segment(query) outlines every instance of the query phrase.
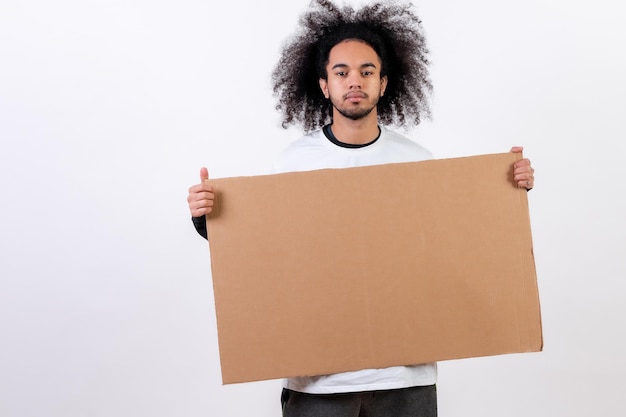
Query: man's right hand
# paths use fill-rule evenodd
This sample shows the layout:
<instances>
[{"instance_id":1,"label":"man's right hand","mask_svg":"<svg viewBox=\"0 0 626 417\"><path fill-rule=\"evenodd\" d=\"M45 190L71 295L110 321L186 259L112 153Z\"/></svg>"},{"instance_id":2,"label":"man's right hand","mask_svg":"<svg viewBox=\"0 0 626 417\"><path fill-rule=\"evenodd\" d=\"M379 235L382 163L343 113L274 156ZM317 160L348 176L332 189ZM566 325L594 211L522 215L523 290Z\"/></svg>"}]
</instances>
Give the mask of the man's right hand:
<instances>
[{"instance_id":1,"label":"man's right hand","mask_svg":"<svg viewBox=\"0 0 626 417\"><path fill-rule=\"evenodd\" d=\"M204 166L200 171L200 183L189 188L189 193L187 199L190 211L192 217L200 217L209 213L213 210L215 195L213 187L205 182L208 178L208 170Z\"/></svg>"}]
</instances>

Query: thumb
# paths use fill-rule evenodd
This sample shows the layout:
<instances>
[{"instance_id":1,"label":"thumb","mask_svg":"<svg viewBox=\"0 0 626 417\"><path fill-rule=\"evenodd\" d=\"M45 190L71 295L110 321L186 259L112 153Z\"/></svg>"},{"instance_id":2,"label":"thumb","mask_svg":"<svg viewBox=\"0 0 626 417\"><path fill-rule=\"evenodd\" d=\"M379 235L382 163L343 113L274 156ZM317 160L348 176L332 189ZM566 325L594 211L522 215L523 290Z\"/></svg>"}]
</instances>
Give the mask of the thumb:
<instances>
[{"instance_id":1,"label":"thumb","mask_svg":"<svg viewBox=\"0 0 626 417\"><path fill-rule=\"evenodd\" d=\"M515 153L520 153L522 152L524 148L519 146L515 146L511 148L510 152Z\"/></svg>"},{"instance_id":2,"label":"thumb","mask_svg":"<svg viewBox=\"0 0 626 417\"><path fill-rule=\"evenodd\" d=\"M202 167L200 171L200 178L201 182L204 180L209 178L208 175L208 170L206 167Z\"/></svg>"}]
</instances>

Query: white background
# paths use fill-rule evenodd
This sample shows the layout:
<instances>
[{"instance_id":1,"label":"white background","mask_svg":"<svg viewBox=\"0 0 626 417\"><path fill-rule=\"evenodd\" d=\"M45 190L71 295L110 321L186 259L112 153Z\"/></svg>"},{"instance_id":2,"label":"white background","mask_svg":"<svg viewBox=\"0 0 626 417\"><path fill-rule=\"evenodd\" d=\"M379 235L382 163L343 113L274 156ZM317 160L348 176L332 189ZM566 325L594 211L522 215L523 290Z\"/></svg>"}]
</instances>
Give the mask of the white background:
<instances>
[{"instance_id":1,"label":"white background","mask_svg":"<svg viewBox=\"0 0 626 417\"><path fill-rule=\"evenodd\" d=\"M283 41L293 32L307 0L252 1L7 0L0 3L0 417L279 416L280 381L221 386L208 248L192 227L186 203L187 188L198 182L198 168L206 165L214 177L265 174L278 151L301 132L281 129L270 88L270 74ZM542 353L450 361L440 364L439 398L440 416L615 416L624 414L626 257L624 181L626 71L624 9L617 0L415 1L430 42L434 90L433 119L406 133L442 158L508 151L512 145L523 145L536 170L536 187L529 196L546 345Z\"/></svg>"}]
</instances>

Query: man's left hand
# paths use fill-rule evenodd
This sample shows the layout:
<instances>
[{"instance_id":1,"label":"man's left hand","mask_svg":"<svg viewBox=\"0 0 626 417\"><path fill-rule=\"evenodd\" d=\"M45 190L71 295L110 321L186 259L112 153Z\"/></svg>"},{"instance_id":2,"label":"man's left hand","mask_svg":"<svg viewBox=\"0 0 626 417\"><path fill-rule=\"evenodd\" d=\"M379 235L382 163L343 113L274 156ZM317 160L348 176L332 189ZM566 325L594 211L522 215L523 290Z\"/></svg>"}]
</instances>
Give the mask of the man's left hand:
<instances>
[{"instance_id":1,"label":"man's left hand","mask_svg":"<svg viewBox=\"0 0 626 417\"><path fill-rule=\"evenodd\" d=\"M528 190L532 189L534 186L534 174L535 170L532 168L530 160L526 158L520 160L515 162L513 166L513 181L516 186L520 188L524 188ZM513 147L510 152L516 153L520 153L523 151L523 147Z\"/></svg>"}]
</instances>

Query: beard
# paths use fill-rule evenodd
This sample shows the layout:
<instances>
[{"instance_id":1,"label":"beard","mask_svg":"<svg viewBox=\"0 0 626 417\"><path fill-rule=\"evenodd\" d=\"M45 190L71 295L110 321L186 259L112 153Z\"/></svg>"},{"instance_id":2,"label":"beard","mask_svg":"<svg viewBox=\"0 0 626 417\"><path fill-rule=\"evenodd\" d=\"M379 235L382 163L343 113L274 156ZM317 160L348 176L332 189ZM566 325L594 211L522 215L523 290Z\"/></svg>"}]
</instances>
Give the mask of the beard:
<instances>
[{"instance_id":1,"label":"beard","mask_svg":"<svg viewBox=\"0 0 626 417\"><path fill-rule=\"evenodd\" d=\"M352 120L360 120L364 118L370 114L377 106L380 97L377 97L370 107L350 106L343 106L336 104L332 98L332 96L330 100L334 109L340 114L346 118Z\"/></svg>"}]
</instances>

